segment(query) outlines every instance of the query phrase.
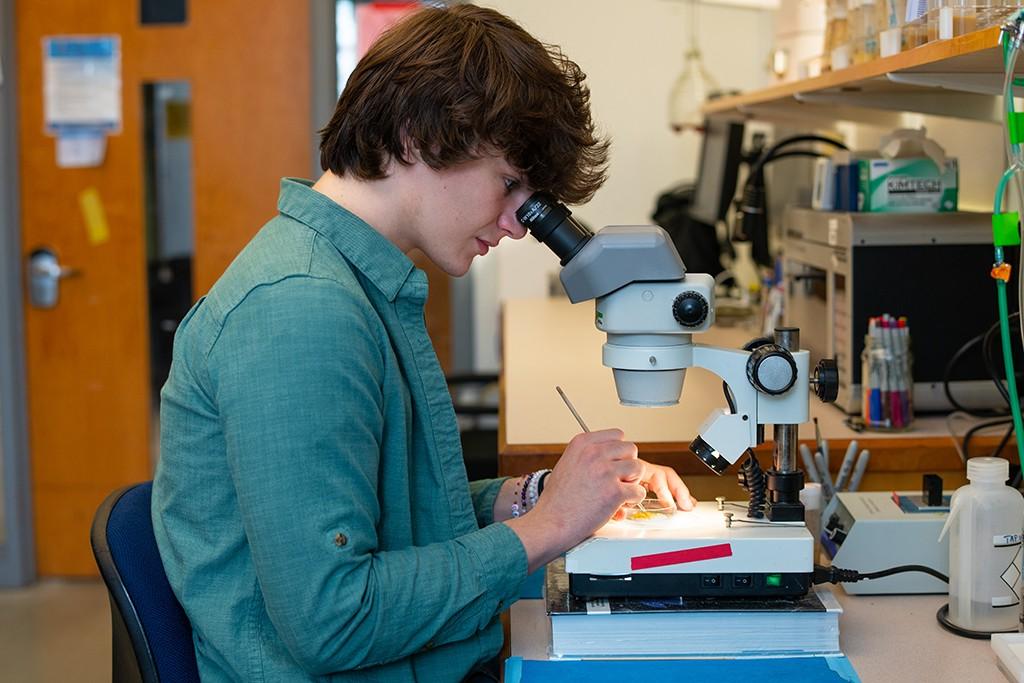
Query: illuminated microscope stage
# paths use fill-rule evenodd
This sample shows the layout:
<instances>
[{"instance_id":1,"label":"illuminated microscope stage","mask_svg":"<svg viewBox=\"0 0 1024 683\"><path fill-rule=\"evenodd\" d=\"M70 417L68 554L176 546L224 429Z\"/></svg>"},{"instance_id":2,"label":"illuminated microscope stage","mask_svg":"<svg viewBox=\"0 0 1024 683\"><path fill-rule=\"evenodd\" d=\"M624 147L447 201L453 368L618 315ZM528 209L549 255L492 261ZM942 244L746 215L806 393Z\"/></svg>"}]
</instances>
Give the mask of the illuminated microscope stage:
<instances>
[{"instance_id":1,"label":"illuminated microscope stage","mask_svg":"<svg viewBox=\"0 0 1024 683\"><path fill-rule=\"evenodd\" d=\"M640 519L613 520L566 554L566 569L570 579L570 591L575 595L589 597L631 596L693 596L738 597L799 596L808 592L813 565L813 539L802 522L772 522L747 518L745 503L727 503L722 511L716 502L705 502L689 512L639 514ZM731 528L726 525L726 513L733 513Z\"/></svg>"}]
</instances>

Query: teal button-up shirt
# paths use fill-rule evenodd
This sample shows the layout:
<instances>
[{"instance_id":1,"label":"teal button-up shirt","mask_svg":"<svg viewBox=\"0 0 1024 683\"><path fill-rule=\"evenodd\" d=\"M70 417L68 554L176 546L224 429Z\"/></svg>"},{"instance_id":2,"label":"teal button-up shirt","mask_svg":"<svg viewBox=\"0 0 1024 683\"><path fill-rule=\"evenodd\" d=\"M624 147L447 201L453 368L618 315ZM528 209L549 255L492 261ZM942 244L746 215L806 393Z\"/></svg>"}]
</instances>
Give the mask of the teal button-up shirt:
<instances>
[{"instance_id":1,"label":"teal button-up shirt","mask_svg":"<svg viewBox=\"0 0 1024 683\"><path fill-rule=\"evenodd\" d=\"M459 681L477 663L497 655L503 639L498 614L515 600L527 572L526 552L513 530L491 518L501 480L468 483L451 399L424 324L427 279L398 248L358 218L302 181L283 179L277 216L264 226L210 291L188 314L176 332L172 370L161 396L161 455L155 478L152 513L155 534L169 581L192 623L200 671L204 680L281 681Z\"/></svg>"}]
</instances>

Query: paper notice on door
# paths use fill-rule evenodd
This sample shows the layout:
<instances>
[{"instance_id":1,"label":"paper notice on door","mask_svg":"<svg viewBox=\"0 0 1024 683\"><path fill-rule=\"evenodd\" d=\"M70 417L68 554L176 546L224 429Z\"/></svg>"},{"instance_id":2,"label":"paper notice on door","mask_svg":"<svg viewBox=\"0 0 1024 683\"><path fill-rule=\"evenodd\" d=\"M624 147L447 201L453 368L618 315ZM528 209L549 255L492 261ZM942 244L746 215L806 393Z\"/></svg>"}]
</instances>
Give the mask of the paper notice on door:
<instances>
[{"instance_id":1,"label":"paper notice on door","mask_svg":"<svg viewBox=\"0 0 1024 683\"><path fill-rule=\"evenodd\" d=\"M109 241L110 233L103 205L98 190L94 187L90 187L79 193L79 202L86 228L88 239L91 245L96 246Z\"/></svg>"},{"instance_id":2,"label":"paper notice on door","mask_svg":"<svg viewBox=\"0 0 1024 683\"><path fill-rule=\"evenodd\" d=\"M86 128L63 129L59 134L56 143L56 158L58 168L84 168L101 166L104 159L106 147L106 133L101 130Z\"/></svg>"},{"instance_id":3,"label":"paper notice on door","mask_svg":"<svg viewBox=\"0 0 1024 683\"><path fill-rule=\"evenodd\" d=\"M120 131L122 118L121 105L121 68L120 37L113 35L96 35L92 36L51 36L43 39L44 112L46 132L58 135L63 128L84 126L112 133Z\"/></svg>"}]
</instances>

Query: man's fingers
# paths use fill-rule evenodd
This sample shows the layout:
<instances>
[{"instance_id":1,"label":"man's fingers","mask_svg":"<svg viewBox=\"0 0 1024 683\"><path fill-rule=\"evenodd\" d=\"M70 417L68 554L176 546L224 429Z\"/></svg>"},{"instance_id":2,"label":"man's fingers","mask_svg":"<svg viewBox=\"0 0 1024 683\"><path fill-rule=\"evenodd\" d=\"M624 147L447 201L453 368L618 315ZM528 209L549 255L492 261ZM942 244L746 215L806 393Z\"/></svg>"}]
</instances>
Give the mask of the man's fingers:
<instances>
[{"instance_id":1,"label":"man's fingers","mask_svg":"<svg viewBox=\"0 0 1024 683\"><path fill-rule=\"evenodd\" d=\"M589 432L586 437L590 443L600 443L610 441L622 441L624 437L624 433L621 429L613 428L606 429Z\"/></svg>"},{"instance_id":2,"label":"man's fingers","mask_svg":"<svg viewBox=\"0 0 1024 683\"><path fill-rule=\"evenodd\" d=\"M696 499L690 493L687 486L681 480L671 488L677 504L680 509L687 511L692 510L696 504Z\"/></svg>"},{"instance_id":3,"label":"man's fingers","mask_svg":"<svg viewBox=\"0 0 1024 683\"><path fill-rule=\"evenodd\" d=\"M615 471L621 481L633 483L643 490L639 483L644 473L644 467L641 461L634 459L617 459L612 464Z\"/></svg>"},{"instance_id":4,"label":"man's fingers","mask_svg":"<svg viewBox=\"0 0 1024 683\"><path fill-rule=\"evenodd\" d=\"M627 486L628 494L626 500L627 503L635 504L641 502L645 499L647 493L647 489L638 483L632 484Z\"/></svg>"}]
</instances>

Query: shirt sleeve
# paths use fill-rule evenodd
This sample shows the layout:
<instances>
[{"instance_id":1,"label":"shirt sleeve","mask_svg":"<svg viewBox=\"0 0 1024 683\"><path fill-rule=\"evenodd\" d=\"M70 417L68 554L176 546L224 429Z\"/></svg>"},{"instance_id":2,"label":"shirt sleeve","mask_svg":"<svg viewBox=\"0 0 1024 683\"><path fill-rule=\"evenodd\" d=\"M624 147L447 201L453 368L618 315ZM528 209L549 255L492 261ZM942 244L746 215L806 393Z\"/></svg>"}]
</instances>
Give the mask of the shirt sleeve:
<instances>
[{"instance_id":1,"label":"shirt sleeve","mask_svg":"<svg viewBox=\"0 0 1024 683\"><path fill-rule=\"evenodd\" d=\"M384 431L386 367L382 350L388 343L370 308L336 281L302 276L255 288L228 316L208 356L209 376L223 424L229 465L249 546L238 551L250 553L267 613L298 665L315 675L376 665L406 657L428 647L464 640L483 629L518 597L518 588L526 574L527 558L519 538L505 524L493 524L447 542L380 552L377 534L382 512L376 495ZM495 484L485 485L473 494L484 508Z\"/></svg>"},{"instance_id":2,"label":"shirt sleeve","mask_svg":"<svg viewBox=\"0 0 1024 683\"><path fill-rule=\"evenodd\" d=\"M470 493L478 525L482 528L494 522L494 509L495 501L503 484L509 478L500 478L479 480L470 482Z\"/></svg>"}]
</instances>

